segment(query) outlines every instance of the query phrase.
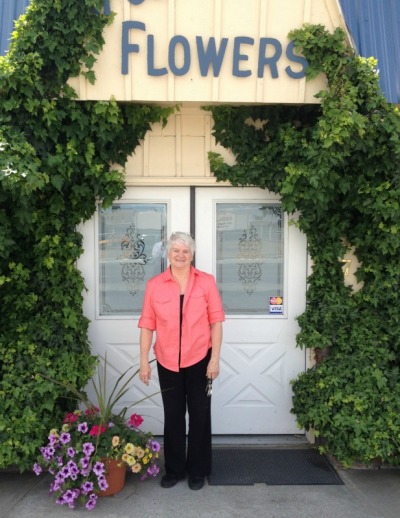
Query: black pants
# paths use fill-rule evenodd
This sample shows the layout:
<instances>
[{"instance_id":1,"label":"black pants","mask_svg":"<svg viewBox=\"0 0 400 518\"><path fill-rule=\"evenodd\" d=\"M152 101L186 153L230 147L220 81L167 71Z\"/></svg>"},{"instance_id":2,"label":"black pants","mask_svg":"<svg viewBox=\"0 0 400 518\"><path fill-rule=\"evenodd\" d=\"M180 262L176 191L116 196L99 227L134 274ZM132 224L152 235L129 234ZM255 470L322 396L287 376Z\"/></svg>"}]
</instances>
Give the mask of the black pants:
<instances>
[{"instance_id":1,"label":"black pants","mask_svg":"<svg viewBox=\"0 0 400 518\"><path fill-rule=\"evenodd\" d=\"M164 409L164 452L166 473L173 474L179 478L184 477L186 473L190 476L208 476L211 471L211 397L207 396L206 389L207 380L206 371L211 353L210 349L206 357L195 365L185 368L181 368L179 372L174 372L169 370L157 363L159 379ZM186 451L186 411L188 411L189 422L187 452Z\"/></svg>"}]
</instances>

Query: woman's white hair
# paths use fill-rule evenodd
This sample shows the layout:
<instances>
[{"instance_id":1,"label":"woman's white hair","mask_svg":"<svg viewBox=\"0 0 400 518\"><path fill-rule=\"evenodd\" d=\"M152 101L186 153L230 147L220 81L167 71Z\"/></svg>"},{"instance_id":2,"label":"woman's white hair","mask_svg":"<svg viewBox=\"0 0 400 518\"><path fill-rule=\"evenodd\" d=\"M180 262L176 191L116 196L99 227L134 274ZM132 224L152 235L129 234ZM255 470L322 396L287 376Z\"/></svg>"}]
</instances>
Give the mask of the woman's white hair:
<instances>
[{"instance_id":1,"label":"woman's white hair","mask_svg":"<svg viewBox=\"0 0 400 518\"><path fill-rule=\"evenodd\" d=\"M170 250L170 249L175 242L180 242L186 245L191 251L193 255L195 251L195 242L191 235L184 232L173 232L168 240L166 244L167 254Z\"/></svg>"}]
</instances>

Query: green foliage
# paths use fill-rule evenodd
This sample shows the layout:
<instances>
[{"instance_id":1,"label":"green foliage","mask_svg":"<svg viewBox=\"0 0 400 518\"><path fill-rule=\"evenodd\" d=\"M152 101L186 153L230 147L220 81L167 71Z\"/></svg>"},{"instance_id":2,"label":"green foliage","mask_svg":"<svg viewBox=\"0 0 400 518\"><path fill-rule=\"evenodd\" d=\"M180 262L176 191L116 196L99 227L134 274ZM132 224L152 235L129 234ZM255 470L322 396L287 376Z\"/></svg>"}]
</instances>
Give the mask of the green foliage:
<instances>
[{"instance_id":1,"label":"green foliage","mask_svg":"<svg viewBox=\"0 0 400 518\"><path fill-rule=\"evenodd\" d=\"M355 461L368 463L375 459L400 464L400 390L399 367L400 341L400 190L399 179L400 149L400 118L398 109L387 104L379 88L376 61L359 57L345 44L343 31L339 28L331 35L322 26L306 25L288 35L309 61L308 77L312 78L323 72L327 77L329 89L318 93L321 105L301 106L208 107L215 119L214 134L218 142L232 150L237 163L229 167L218 154L210 153L211 167L219 181L227 180L236 185L255 185L280 194L283 208L290 213L300 211L299 227L307 236L309 252L313 260L313 269L309 279L306 310L298 319L300 326L297 342L301 348L329 349L330 354L325 361L293 381L293 411L301 427L314 429L327 443L326 447L347 465ZM357 293L344 284L341 259L352 246L360 263L356 276L362 287Z\"/></svg>"},{"instance_id":2,"label":"green foliage","mask_svg":"<svg viewBox=\"0 0 400 518\"><path fill-rule=\"evenodd\" d=\"M112 99L106 102L79 102L67 80L81 71L90 79L94 80L92 67L103 44L102 30L113 18L101 14L102 0L33 0L26 12L17 23L8 54L0 59L0 285L1 303L0 326L0 468L15 465L22 469L29 467L48 430L67 408L61 388L43 379L36 373L45 371L49 377L83 387L92 375L95 361L91 354L87 336L88 322L82 311L83 280L75 262L82 252L82 237L76 229L78 224L89 219L96 209L96 200L101 199L105 207L124 192L124 173L110 168L111 163L123 165L153 122L165 121L171 109L119 103Z\"/></svg>"}]
</instances>

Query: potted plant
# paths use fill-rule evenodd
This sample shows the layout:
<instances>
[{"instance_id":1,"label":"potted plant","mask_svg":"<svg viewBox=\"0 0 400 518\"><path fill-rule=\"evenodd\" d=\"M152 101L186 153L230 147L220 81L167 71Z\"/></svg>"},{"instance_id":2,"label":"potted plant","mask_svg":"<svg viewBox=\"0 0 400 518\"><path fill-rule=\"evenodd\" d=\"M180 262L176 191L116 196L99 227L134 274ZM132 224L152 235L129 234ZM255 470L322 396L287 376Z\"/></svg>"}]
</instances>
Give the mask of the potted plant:
<instances>
[{"instance_id":1,"label":"potted plant","mask_svg":"<svg viewBox=\"0 0 400 518\"><path fill-rule=\"evenodd\" d=\"M129 385L138 370L125 379L132 366L120 376L108 396L106 379L107 361L105 357L102 369L98 368L98 380L91 379L98 404L92 403L83 392L68 384L60 384L74 395L82 407L66 414L63 423L50 431L47 444L40 449L41 454L34 465L33 470L38 475L47 471L53 476L49 491L57 496L56 503L74 508L77 502L82 502L89 511L96 506L98 496L107 496L123 489L127 470L139 475L141 480L157 475L159 471L157 463L160 447L151 432L143 432L139 428L143 421L142 417L134 413L128 419L125 412L138 401L117 414L113 412L115 405L129 389Z\"/></svg>"}]
</instances>

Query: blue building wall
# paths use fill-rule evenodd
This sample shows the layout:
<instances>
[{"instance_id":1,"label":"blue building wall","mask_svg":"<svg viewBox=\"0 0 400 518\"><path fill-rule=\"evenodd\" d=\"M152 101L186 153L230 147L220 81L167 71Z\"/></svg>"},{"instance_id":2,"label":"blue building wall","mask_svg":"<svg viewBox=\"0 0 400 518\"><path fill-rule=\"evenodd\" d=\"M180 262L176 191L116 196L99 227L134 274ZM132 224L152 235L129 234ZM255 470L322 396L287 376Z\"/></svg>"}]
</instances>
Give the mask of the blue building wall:
<instances>
[{"instance_id":1,"label":"blue building wall","mask_svg":"<svg viewBox=\"0 0 400 518\"><path fill-rule=\"evenodd\" d=\"M9 45L10 41L10 37L14 29L14 20L18 19L21 14L23 14L30 1L31 0L0 0L0 55L4 55Z\"/></svg>"},{"instance_id":2,"label":"blue building wall","mask_svg":"<svg viewBox=\"0 0 400 518\"><path fill-rule=\"evenodd\" d=\"M360 55L366 57L374 56L378 61L377 67L380 79L380 86L388 101L396 104L400 103L400 0L340 0L344 17L357 49Z\"/></svg>"},{"instance_id":3,"label":"blue building wall","mask_svg":"<svg viewBox=\"0 0 400 518\"><path fill-rule=\"evenodd\" d=\"M378 66L381 88L389 102L399 104L400 98L400 0L339 0L346 22L359 54L365 57L373 56L378 59ZM4 55L7 50L14 22L25 10L30 0L0 0L0 55Z\"/></svg>"}]
</instances>

